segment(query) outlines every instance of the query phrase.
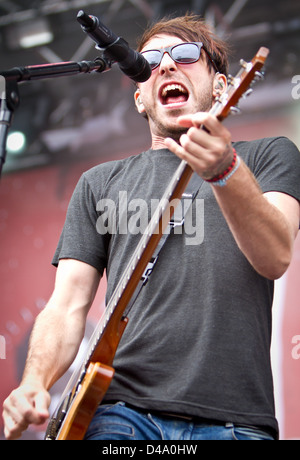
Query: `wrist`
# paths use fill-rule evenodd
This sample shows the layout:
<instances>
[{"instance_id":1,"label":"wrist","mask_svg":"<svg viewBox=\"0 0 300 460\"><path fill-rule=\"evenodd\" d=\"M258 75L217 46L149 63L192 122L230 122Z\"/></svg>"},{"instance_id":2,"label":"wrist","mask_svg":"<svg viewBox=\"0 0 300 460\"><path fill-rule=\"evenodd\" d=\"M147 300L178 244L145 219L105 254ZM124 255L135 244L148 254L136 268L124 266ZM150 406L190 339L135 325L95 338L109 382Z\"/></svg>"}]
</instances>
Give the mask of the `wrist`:
<instances>
[{"instance_id":1,"label":"wrist","mask_svg":"<svg viewBox=\"0 0 300 460\"><path fill-rule=\"evenodd\" d=\"M233 156L231 164L221 173L214 177L206 180L209 184L210 183L215 186L219 186L221 187L226 185L230 177L236 172L240 165L240 158L239 158L235 149L233 149Z\"/></svg>"},{"instance_id":2,"label":"wrist","mask_svg":"<svg viewBox=\"0 0 300 460\"><path fill-rule=\"evenodd\" d=\"M32 375L27 375L22 377L22 379L20 383L20 386L27 387L32 387L46 390L46 384L44 380L39 375L31 374Z\"/></svg>"},{"instance_id":3,"label":"wrist","mask_svg":"<svg viewBox=\"0 0 300 460\"><path fill-rule=\"evenodd\" d=\"M47 391L51 387L51 383L50 378L51 373L49 370L45 369L46 370L40 369L35 369L35 367L31 366L31 368L25 368L22 378L21 383L22 386L26 386L38 388L43 391L43 389Z\"/></svg>"}]
</instances>

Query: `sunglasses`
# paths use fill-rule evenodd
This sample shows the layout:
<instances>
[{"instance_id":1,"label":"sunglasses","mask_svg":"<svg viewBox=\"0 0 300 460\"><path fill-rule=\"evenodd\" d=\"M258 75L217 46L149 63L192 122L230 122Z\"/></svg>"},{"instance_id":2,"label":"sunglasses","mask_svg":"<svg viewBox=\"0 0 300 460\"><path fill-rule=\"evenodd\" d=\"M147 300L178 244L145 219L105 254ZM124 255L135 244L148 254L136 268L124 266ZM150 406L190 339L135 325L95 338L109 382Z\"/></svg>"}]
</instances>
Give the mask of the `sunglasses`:
<instances>
[{"instance_id":1,"label":"sunglasses","mask_svg":"<svg viewBox=\"0 0 300 460\"><path fill-rule=\"evenodd\" d=\"M196 62L200 59L201 49L203 49L207 55L215 71L219 72L216 64L212 58L210 54L204 47L203 42L192 42L188 43L183 43L173 46L160 49L152 50L148 50L141 53L150 65L152 71L157 68L160 64L165 53L168 53L171 58L178 64L191 64Z\"/></svg>"}]
</instances>

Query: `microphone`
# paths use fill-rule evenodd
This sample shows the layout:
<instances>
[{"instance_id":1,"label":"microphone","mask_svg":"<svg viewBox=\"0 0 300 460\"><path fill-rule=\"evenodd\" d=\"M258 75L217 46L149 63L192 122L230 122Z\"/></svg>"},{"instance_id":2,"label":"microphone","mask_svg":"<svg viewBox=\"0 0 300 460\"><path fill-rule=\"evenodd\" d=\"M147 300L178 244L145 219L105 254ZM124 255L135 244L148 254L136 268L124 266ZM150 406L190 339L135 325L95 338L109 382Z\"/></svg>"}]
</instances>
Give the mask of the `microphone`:
<instances>
[{"instance_id":1,"label":"microphone","mask_svg":"<svg viewBox=\"0 0 300 460\"><path fill-rule=\"evenodd\" d=\"M96 48L104 51L104 56L118 63L121 71L136 82L145 82L151 77L151 69L149 64L143 56L129 47L128 43L122 38L117 36L102 23L97 17L87 15L84 11L80 10L77 16L77 19L83 29L97 44Z\"/></svg>"}]
</instances>

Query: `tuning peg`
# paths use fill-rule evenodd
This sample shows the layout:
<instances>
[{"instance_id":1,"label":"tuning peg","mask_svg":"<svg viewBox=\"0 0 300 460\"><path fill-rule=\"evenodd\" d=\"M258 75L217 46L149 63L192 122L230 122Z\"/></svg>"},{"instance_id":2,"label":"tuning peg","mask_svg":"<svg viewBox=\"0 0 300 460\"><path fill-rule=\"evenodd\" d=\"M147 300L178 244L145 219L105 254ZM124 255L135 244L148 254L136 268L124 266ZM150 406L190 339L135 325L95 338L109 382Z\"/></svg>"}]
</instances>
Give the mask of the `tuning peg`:
<instances>
[{"instance_id":1,"label":"tuning peg","mask_svg":"<svg viewBox=\"0 0 300 460\"><path fill-rule=\"evenodd\" d=\"M264 78L264 72L262 72L256 71L255 74L255 79L256 81L263 80Z\"/></svg>"},{"instance_id":2,"label":"tuning peg","mask_svg":"<svg viewBox=\"0 0 300 460\"><path fill-rule=\"evenodd\" d=\"M230 113L233 115L238 115L242 112L241 111L238 107L234 106L233 105L230 109Z\"/></svg>"},{"instance_id":3,"label":"tuning peg","mask_svg":"<svg viewBox=\"0 0 300 460\"><path fill-rule=\"evenodd\" d=\"M227 81L228 85L234 85L235 78L233 76L229 74L227 78Z\"/></svg>"},{"instance_id":4,"label":"tuning peg","mask_svg":"<svg viewBox=\"0 0 300 460\"><path fill-rule=\"evenodd\" d=\"M244 92L243 97L244 98L245 98L251 95L253 91L252 87L251 89L250 87L248 90Z\"/></svg>"},{"instance_id":5,"label":"tuning peg","mask_svg":"<svg viewBox=\"0 0 300 460\"><path fill-rule=\"evenodd\" d=\"M247 63L244 59L240 59L240 66L246 69L248 65L248 61Z\"/></svg>"}]
</instances>

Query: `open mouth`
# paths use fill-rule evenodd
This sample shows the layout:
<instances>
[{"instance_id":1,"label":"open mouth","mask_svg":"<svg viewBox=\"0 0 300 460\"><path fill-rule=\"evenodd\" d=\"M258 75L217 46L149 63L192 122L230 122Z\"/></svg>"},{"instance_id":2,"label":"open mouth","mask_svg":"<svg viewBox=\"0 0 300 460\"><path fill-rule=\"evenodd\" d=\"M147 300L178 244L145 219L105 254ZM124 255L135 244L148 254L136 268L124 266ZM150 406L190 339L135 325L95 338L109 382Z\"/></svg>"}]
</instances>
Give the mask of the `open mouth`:
<instances>
[{"instance_id":1,"label":"open mouth","mask_svg":"<svg viewBox=\"0 0 300 460\"><path fill-rule=\"evenodd\" d=\"M164 105L170 105L179 104L187 102L188 98L189 98L189 94L187 90L183 85L179 84L168 84L164 86L163 86L161 90L160 91L160 100L163 106Z\"/></svg>"}]
</instances>

